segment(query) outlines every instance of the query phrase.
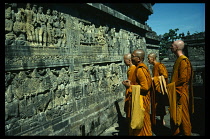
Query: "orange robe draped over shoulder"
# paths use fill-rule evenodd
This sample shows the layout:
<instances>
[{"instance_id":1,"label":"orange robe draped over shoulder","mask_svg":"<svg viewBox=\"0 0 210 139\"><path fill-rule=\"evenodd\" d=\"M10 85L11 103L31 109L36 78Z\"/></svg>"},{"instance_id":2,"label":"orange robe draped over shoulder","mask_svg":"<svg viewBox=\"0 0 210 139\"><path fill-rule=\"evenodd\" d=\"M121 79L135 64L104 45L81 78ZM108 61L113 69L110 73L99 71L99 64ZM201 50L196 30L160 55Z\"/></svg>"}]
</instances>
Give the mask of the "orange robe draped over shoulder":
<instances>
[{"instance_id":1,"label":"orange robe draped over shoulder","mask_svg":"<svg viewBox=\"0 0 210 139\"><path fill-rule=\"evenodd\" d=\"M125 95L125 99L124 110L126 114L126 118L130 118L131 108L131 95L128 91L128 89L126 89ZM134 72L136 68L136 67L137 66L133 65L129 67L127 71L127 79L132 80L132 77Z\"/></svg>"},{"instance_id":2,"label":"orange robe draped over shoulder","mask_svg":"<svg viewBox=\"0 0 210 139\"><path fill-rule=\"evenodd\" d=\"M151 122L150 119L150 92L151 84L152 82L150 73L148 68L144 63L140 63L136 68L135 70L131 81L132 85L139 85L141 86L140 91L141 96L142 94L143 100L143 108L145 109L144 114L143 128L139 129L133 129L135 130L130 129L129 134L129 135L134 136L152 136ZM127 90L130 92L132 92L132 87L131 87Z\"/></svg>"},{"instance_id":3,"label":"orange robe draped over shoulder","mask_svg":"<svg viewBox=\"0 0 210 139\"><path fill-rule=\"evenodd\" d=\"M166 68L163 63L157 62L154 66L152 71L154 79L153 82L153 88L151 94L152 99L151 97L152 104L151 102L152 116L152 122L155 126L156 123L155 116L166 115L165 105L167 100L165 100L166 96L164 96L161 92L160 81L159 76L161 76L162 75L165 79L167 85L168 81L168 72ZM165 95L167 95L166 93Z\"/></svg>"},{"instance_id":4,"label":"orange robe draped over shoulder","mask_svg":"<svg viewBox=\"0 0 210 139\"><path fill-rule=\"evenodd\" d=\"M191 128L190 114L194 112L193 90L192 87L193 73L192 66L189 60L186 56L183 55L178 58L177 59L174 65L172 74L171 83L175 82L176 98L172 98L176 100L168 100L171 101L175 101L176 103L177 108L181 108L180 112L181 117L175 116L180 119L181 122L180 125L178 125L173 121L179 121L179 119L173 119L172 118L171 123L172 135L177 135L181 130L184 135L190 136L192 127Z\"/></svg>"}]
</instances>

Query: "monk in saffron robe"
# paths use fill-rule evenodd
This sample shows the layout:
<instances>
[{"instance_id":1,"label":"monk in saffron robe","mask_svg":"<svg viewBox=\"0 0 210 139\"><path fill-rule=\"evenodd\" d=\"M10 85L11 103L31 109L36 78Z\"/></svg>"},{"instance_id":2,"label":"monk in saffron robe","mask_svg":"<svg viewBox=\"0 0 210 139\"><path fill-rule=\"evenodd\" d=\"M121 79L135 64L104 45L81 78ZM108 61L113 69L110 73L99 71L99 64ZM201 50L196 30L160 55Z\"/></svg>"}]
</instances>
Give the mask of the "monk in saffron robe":
<instances>
[{"instance_id":1,"label":"monk in saffron robe","mask_svg":"<svg viewBox=\"0 0 210 139\"><path fill-rule=\"evenodd\" d=\"M128 124L128 128L129 128L128 130L130 131L130 124L131 118L130 120L131 116L131 95L128 91L128 89L126 89L125 95L125 99L124 110L126 114L126 120ZM124 61L125 65L129 67L127 71L127 78L128 80L132 80L132 76L136 67L136 66L132 64L131 58L131 54L129 53L127 54L125 54L124 57Z\"/></svg>"},{"instance_id":2,"label":"monk in saffron robe","mask_svg":"<svg viewBox=\"0 0 210 139\"><path fill-rule=\"evenodd\" d=\"M152 136L151 122L150 119L150 90L152 81L150 73L148 67L143 63L145 54L144 50L138 49L134 51L131 56L132 62L136 67L133 76L131 80L126 80L122 82L125 87L127 88L129 93L133 92L132 91L132 85L140 85L140 95L144 96L143 97L143 107L145 111L144 110L143 127L140 129L132 129L129 133L129 135L134 136Z\"/></svg>"},{"instance_id":3,"label":"monk in saffron robe","mask_svg":"<svg viewBox=\"0 0 210 139\"><path fill-rule=\"evenodd\" d=\"M152 124L155 125L156 125L156 121L155 116L160 116L161 124L161 125L165 125L164 117L166 114L165 105L166 107L167 102L164 101L169 101L165 99L167 98L168 100L167 94L163 94L161 91L161 85L160 81L159 76L164 76L167 85L168 81L168 72L164 64L157 62L156 58L156 54L154 53L150 53L148 56L148 61L149 63L154 65L152 70L153 76L153 82L154 90L152 90L151 95L152 96L153 94L154 98L151 100L155 102L150 105L155 105L150 107L153 108L154 106L154 110L152 112Z\"/></svg>"},{"instance_id":4,"label":"monk in saffron robe","mask_svg":"<svg viewBox=\"0 0 210 139\"><path fill-rule=\"evenodd\" d=\"M177 56L177 58L173 67L173 70L171 79L171 83L175 83L176 96L178 96L176 98L172 98L173 100L168 99L170 100L168 101L175 101L176 103L177 108L176 113L177 111L176 119L171 119L171 125L172 135L178 135L180 134L186 136L191 136L192 125L191 124L190 118L190 114L194 113L194 104L192 84L193 76L193 71L192 66L189 59L184 55L182 50L184 49L184 42L181 40L177 40L172 43L171 51ZM170 112L170 107L169 110ZM181 122L176 122L179 121Z\"/></svg>"}]
</instances>

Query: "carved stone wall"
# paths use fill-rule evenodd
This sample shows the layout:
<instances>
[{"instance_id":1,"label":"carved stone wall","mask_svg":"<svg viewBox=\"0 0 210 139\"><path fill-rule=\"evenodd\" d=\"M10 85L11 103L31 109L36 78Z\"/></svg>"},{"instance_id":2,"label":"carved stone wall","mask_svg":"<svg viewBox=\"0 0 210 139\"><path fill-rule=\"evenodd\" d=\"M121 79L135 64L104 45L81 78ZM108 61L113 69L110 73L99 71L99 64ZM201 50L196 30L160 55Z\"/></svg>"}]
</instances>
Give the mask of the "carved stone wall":
<instances>
[{"instance_id":1,"label":"carved stone wall","mask_svg":"<svg viewBox=\"0 0 210 139\"><path fill-rule=\"evenodd\" d=\"M147 52L146 39L144 33L149 31L148 26L138 22L134 22L128 17L124 15L120 15L117 11L109 9L109 12L114 11L113 15L102 12L107 7L102 4L105 8L97 10L90 4L56 4L14 3L5 3L5 135L16 135L20 136L31 135L63 135L88 136L98 135L115 122L119 115L124 115L123 107L124 105L124 97L125 89L121 82L126 78L126 72L127 68L123 62L123 55L139 48L143 49ZM92 17L83 11L85 6L91 12L96 11L107 16L107 22L112 20L113 24L101 23L101 19ZM121 23L123 26L115 26L118 20L124 19ZM140 33L132 32L133 28L137 28ZM87 19L82 15L87 14ZM152 10L150 6L148 10ZM77 10L78 6L80 10Z\"/></svg>"},{"instance_id":2,"label":"carved stone wall","mask_svg":"<svg viewBox=\"0 0 210 139\"><path fill-rule=\"evenodd\" d=\"M194 87L196 91L195 92L196 94L194 95L204 98L205 96L205 32L199 32L201 33L191 34L193 35L188 35L181 38L184 40L185 44L185 54L188 56L192 63L194 70Z\"/></svg>"}]
</instances>

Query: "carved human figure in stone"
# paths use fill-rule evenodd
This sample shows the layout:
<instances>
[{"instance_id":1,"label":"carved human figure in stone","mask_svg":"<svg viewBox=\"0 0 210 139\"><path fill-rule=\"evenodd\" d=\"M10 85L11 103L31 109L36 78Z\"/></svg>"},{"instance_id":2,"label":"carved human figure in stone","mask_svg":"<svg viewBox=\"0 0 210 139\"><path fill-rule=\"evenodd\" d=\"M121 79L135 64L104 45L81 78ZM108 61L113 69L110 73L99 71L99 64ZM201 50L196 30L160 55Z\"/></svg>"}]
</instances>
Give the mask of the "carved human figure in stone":
<instances>
[{"instance_id":1,"label":"carved human figure in stone","mask_svg":"<svg viewBox=\"0 0 210 139\"><path fill-rule=\"evenodd\" d=\"M65 47L66 45L67 40L66 39L66 30L63 26L61 29L61 47ZM66 23L62 23L65 21L61 21L61 24L65 24Z\"/></svg>"},{"instance_id":2,"label":"carved human figure in stone","mask_svg":"<svg viewBox=\"0 0 210 139\"><path fill-rule=\"evenodd\" d=\"M15 14L16 20L13 27L14 33L15 33L17 37L15 43L16 41L16 45L25 45L26 39L25 35L26 29L25 23L24 22L22 18L22 14L24 13L24 9L20 8L18 8L18 13Z\"/></svg>"},{"instance_id":3,"label":"carved human figure in stone","mask_svg":"<svg viewBox=\"0 0 210 139\"><path fill-rule=\"evenodd\" d=\"M91 37L90 41L93 42L95 42L95 25L93 23L90 27L90 31L91 35L90 37Z\"/></svg>"},{"instance_id":4,"label":"carved human figure in stone","mask_svg":"<svg viewBox=\"0 0 210 139\"><path fill-rule=\"evenodd\" d=\"M116 36L114 36L112 42L112 46L114 50L118 47L116 47L117 41L117 40Z\"/></svg>"},{"instance_id":5,"label":"carved human figure in stone","mask_svg":"<svg viewBox=\"0 0 210 139\"><path fill-rule=\"evenodd\" d=\"M83 36L84 34L84 42L89 43L89 39L88 41L89 37L87 31L88 31L89 25L85 25L83 29L83 34L84 32Z\"/></svg>"},{"instance_id":6,"label":"carved human figure in stone","mask_svg":"<svg viewBox=\"0 0 210 139\"><path fill-rule=\"evenodd\" d=\"M123 36L122 32L123 34L123 30L121 28L119 31L119 39L122 39Z\"/></svg>"},{"instance_id":7,"label":"carved human figure in stone","mask_svg":"<svg viewBox=\"0 0 210 139\"><path fill-rule=\"evenodd\" d=\"M12 16L11 7L7 7L9 8L5 9L5 33L7 33L12 32L13 24Z\"/></svg>"},{"instance_id":8,"label":"carved human figure in stone","mask_svg":"<svg viewBox=\"0 0 210 139\"><path fill-rule=\"evenodd\" d=\"M95 82L97 79L96 80L97 76L96 78L97 72L97 67L96 67L92 65L90 65L90 78L91 82Z\"/></svg>"},{"instance_id":9,"label":"carved human figure in stone","mask_svg":"<svg viewBox=\"0 0 210 139\"><path fill-rule=\"evenodd\" d=\"M38 42L40 46L46 46L46 37L47 33L46 32L46 20L45 16L43 12L43 7L39 7L38 9L37 18L37 27L39 35Z\"/></svg>"},{"instance_id":10,"label":"carved human figure in stone","mask_svg":"<svg viewBox=\"0 0 210 139\"><path fill-rule=\"evenodd\" d=\"M141 44L141 40L138 36L136 43L136 46L140 46Z\"/></svg>"},{"instance_id":11,"label":"carved human figure in stone","mask_svg":"<svg viewBox=\"0 0 210 139\"><path fill-rule=\"evenodd\" d=\"M64 13L61 13L60 22L61 33L60 37L61 45L59 46L64 47L66 46L66 40L67 42L66 37L66 31L65 24L66 20L63 14Z\"/></svg>"},{"instance_id":12,"label":"carved human figure in stone","mask_svg":"<svg viewBox=\"0 0 210 139\"><path fill-rule=\"evenodd\" d=\"M11 11L11 17L12 21L15 21L15 14L14 9L17 8L17 3L5 3L5 11L8 10L8 7Z\"/></svg>"},{"instance_id":13,"label":"carved human figure in stone","mask_svg":"<svg viewBox=\"0 0 210 139\"><path fill-rule=\"evenodd\" d=\"M80 42L83 42L85 40L84 33L84 27L85 27L83 22L79 22L78 26L79 32L80 30L79 36Z\"/></svg>"},{"instance_id":14,"label":"carved human figure in stone","mask_svg":"<svg viewBox=\"0 0 210 139\"><path fill-rule=\"evenodd\" d=\"M26 22L25 25L26 23L26 27L27 41L30 43L28 44L34 45L35 39L35 33L34 29L33 22L34 15L32 9L31 11L31 7L30 3L27 3L26 5L25 14L26 18Z\"/></svg>"},{"instance_id":15,"label":"carved human figure in stone","mask_svg":"<svg viewBox=\"0 0 210 139\"><path fill-rule=\"evenodd\" d=\"M111 28L111 29L108 33L111 39L111 46L113 49L114 45L115 41L116 43L115 32L115 28Z\"/></svg>"},{"instance_id":16,"label":"carved human figure in stone","mask_svg":"<svg viewBox=\"0 0 210 139\"><path fill-rule=\"evenodd\" d=\"M74 17L71 17L72 24L71 27L73 30L78 30L79 21Z\"/></svg>"},{"instance_id":17,"label":"carved human figure in stone","mask_svg":"<svg viewBox=\"0 0 210 139\"><path fill-rule=\"evenodd\" d=\"M110 36L108 34L107 39L108 49L110 56L112 52L112 47L111 46L112 40Z\"/></svg>"},{"instance_id":18,"label":"carved human figure in stone","mask_svg":"<svg viewBox=\"0 0 210 139\"><path fill-rule=\"evenodd\" d=\"M99 73L99 78L98 83L99 91L104 92L106 87L108 86L107 83L108 83L110 78L107 78L105 73L105 71L106 73L105 68L100 68L99 71L98 75Z\"/></svg>"},{"instance_id":19,"label":"carved human figure in stone","mask_svg":"<svg viewBox=\"0 0 210 139\"><path fill-rule=\"evenodd\" d=\"M46 17L47 19L47 45L49 46L53 46L52 43L52 36L53 26L52 28L53 20L51 14L51 10L49 9L47 9Z\"/></svg>"},{"instance_id":20,"label":"carved human figure in stone","mask_svg":"<svg viewBox=\"0 0 210 139\"><path fill-rule=\"evenodd\" d=\"M12 18L12 11L11 7L9 7L5 9L5 45L10 45L14 44L14 40L16 37L14 33L13 32L13 23L14 25Z\"/></svg>"},{"instance_id":21,"label":"carved human figure in stone","mask_svg":"<svg viewBox=\"0 0 210 139\"><path fill-rule=\"evenodd\" d=\"M135 35L133 39L133 45L136 46L137 40L137 36Z\"/></svg>"},{"instance_id":22,"label":"carved human figure in stone","mask_svg":"<svg viewBox=\"0 0 210 139\"><path fill-rule=\"evenodd\" d=\"M34 28L34 35L33 40L34 38L34 44L37 45L39 41L38 40L39 36L38 33L39 35L38 31L39 31L37 27L38 23L37 25L37 5L34 4L32 8L33 14L33 23L32 24Z\"/></svg>"},{"instance_id":23,"label":"carved human figure in stone","mask_svg":"<svg viewBox=\"0 0 210 139\"><path fill-rule=\"evenodd\" d=\"M60 29L60 25L58 12L55 10L52 11L53 17L52 16L53 20L53 37L54 35L53 41L54 45L58 47L59 45L60 47L60 41L59 40L61 32Z\"/></svg>"},{"instance_id":24,"label":"carved human figure in stone","mask_svg":"<svg viewBox=\"0 0 210 139\"><path fill-rule=\"evenodd\" d=\"M102 45L104 45L106 42L104 35L105 35L105 27L104 29L101 25L98 29L98 39L97 39L99 44Z\"/></svg>"},{"instance_id":25,"label":"carved human figure in stone","mask_svg":"<svg viewBox=\"0 0 210 139\"><path fill-rule=\"evenodd\" d=\"M112 54L114 45L114 39L113 39L115 35L115 28L111 28L109 32L108 33L107 39L109 48L107 49L109 49L109 53Z\"/></svg>"},{"instance_id":26,"label":"carved human figure in stone","mask_svg":"<svg viewBox=\"0 0 210 139\"><path fill-rule=\"evenodd\" d=\"M113 38L115 35L115 28L111 28L110 33L109 31L109 35Z\"/></svg>"},{"instance_id":27,"label":"carved human figure in stone","mask_svg":"<svg viewBox=\"0 0 210 139\"><path fill-rule=\"evenodd\" d=\"M90 26L88 25L86 29L87 39L88 43L92 42L91 39L92 41L91 30L91 24Z\"/></svg>"}]
</instances>

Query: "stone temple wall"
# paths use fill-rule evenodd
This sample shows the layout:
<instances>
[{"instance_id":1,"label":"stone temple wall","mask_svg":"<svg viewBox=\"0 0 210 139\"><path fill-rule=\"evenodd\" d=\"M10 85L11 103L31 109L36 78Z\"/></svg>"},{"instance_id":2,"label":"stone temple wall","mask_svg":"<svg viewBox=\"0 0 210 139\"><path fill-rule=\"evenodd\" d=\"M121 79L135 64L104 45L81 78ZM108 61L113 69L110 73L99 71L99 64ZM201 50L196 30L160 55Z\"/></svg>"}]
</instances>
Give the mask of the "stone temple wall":
<instances>
[{"instance_id":1,"label":"stone temple wall","mask_svg":"<svg viewBox=\"0 0 210 139\"><path fill-rule=\"evenodd\" d=\"M197 34L188 35L182 38L184 40L185 44L185 53L189 58L190 59L193 66L194 72L194 81L193 81L196 94L195 95L200 97L205 98L205 32L201 32Z\"/></svg>"},{"instance_id":2,"label":"stone temple wall","mask_svg":"<svg viewBox=\"0 0 210 139\"><path fill-rule=\"evenodd\" d=\"M143 34L149 31L146 26L140 23L128 22L132 19L124 15L119 16L117 12L113 10L112 16L97 10L94 16L95 9L87 4L55 4L33 3L29 4L23 3L5 3L5 135L10 136L41 135L91 136L98 135L115 122L120 115L124 115L123 107L124 105L124 97L125 89L121 82L126 78L126 72L127 68L123 62L123 55L139 48L146 50L146 40ZM95 15L101 15L100 18L107 18L102 24L99 17L94 18ZM139 29L140 34L131 31L136 29L135 28ZM88 8L93 18L87 13L84 13ZM119 25L114 27L115 22ZM113 15L118 15L117 17L113 18ZM123 21L120 17L125 17ZM85 14L87 15L87 19L85 19ZM87 20L88 18L93 20Z\"/></svg>"}]
</instances>

